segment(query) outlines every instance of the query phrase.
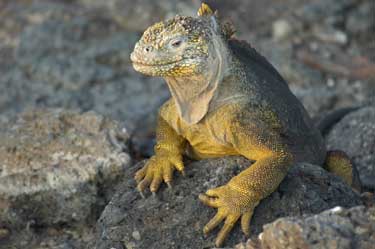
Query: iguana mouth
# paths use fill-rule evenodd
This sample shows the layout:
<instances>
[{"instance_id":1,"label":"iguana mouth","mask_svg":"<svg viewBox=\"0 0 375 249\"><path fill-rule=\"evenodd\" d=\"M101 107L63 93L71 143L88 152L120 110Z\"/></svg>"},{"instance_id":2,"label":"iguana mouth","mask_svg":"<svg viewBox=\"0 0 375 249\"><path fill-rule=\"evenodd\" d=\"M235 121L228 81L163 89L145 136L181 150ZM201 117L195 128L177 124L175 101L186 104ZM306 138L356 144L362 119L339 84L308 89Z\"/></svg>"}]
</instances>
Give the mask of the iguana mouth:
<instances>
[{"instance_id":1,"label":"iguana mouth","mask_svg":"<svg viewBox=\"0 0 375 249\"><path fill-rule=\"evenodd\" d=\"M141 66L152 67L166 66L182 62L183 61L187 59L182 59L180 60L164 63L148 63L143 61L133 60L132 61L133 64Z\"/></svg>"},{"instance_id":2,"label":"iguana mouth","mask_svg":"<svg viewBox=\"0 0 375 249\"><path fill-rule=\"evenodd\" d=\"M196 74L198 70L197 69L198 65L202 62L200 60L189 58L184 58L179 60L162 63L149 63L143 60L137 60L137 57L132 59L133 68L137 71L150 76L157 76L161 77L170 76L184 76Z\"/></svg>"},{"instance_id":3,"label":"iguana mouth","mask_svg":"<svg viewBox=\"0 0 375 249\"><path fill-rule=\"evenodd\" d=\"M157 61L147 60L147 57L142 56L142 54L137 53L133 52L130 57L131 61L132 61L133 65L137 66L146 67L158 67L169 66L174 64L179 63L185 60L187 59L185 58L178 58L178 60L171 61L166 60L166 61L159 60Z\"/></svg>"},{"instance_id":4,"label":"iguana mouth","mask_svg":"<svg viewBox=\"0 0 375 249\"><path fill-rule=\"evenodd\" d=\"M148 63L144 61L134 60L132 60L133 68L137 71L150 76L165 76L171 73L175 67L177 67L186 59L182 59L184 60L180 60L166 63Z\"/></svg>"}]
</instances>

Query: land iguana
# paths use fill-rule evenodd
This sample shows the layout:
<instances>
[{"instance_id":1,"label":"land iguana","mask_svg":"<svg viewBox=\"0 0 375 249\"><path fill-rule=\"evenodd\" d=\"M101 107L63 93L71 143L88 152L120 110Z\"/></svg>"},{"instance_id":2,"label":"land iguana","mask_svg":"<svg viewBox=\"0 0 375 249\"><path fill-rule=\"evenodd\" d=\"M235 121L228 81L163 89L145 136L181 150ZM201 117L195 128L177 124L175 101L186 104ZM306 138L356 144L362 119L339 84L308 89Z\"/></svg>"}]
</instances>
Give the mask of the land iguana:
<instances>
[{"instance_id":1,"label":"land iguana","mask_svg":"<svg viewBox=\"0 0 375 249\"><path fill-rule=\"evenodd\" d=\"M241 155L255 162L250 167L231 179L226 185L211 189L198 197L204 204L217 209L217 213L203 228L204 234L208 233L224 221L224 225L218 234L215 244L221 246L237 221L241 219L241 226L244 233L249 236L249 225L255 207L278 187L292 165L299 162L306 162L322 166L342 177L348 184L352 184L353 172L350 160L342 151L327 152L321 133L314 126L310 118L300 101L293 95L284 79L269 62L247 43L233 38L234 30L233 26L221 22L207 4L201 4L197 17L177 16L166 21L157 23L148 28L135 46L131 59L134 69L146 75L164 77L172 96L160 109L156 133L155 155L151 157L143 168L136 172L135 178L138 183L137 188L142 193L148 186L154 194L163 181L170 187L174 170L184 173L183 154L196 159Z\"/></svg>"}]
</instances>

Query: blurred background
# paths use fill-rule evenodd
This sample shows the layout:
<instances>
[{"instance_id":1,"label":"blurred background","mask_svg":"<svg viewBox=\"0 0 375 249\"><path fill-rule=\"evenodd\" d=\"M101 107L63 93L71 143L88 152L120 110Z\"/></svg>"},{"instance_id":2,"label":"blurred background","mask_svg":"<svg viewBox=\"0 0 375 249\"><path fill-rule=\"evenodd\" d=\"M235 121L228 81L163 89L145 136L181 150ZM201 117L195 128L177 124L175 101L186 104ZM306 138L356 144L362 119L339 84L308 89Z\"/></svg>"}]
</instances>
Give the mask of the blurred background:
<instances>
[{"instance_id":1,"label":"blurred background","mask_svg":"<svg viewBox=\"0 0 375 249\"><path fill-rule=\"evenodd\" d=\"M195 15L201 1L195 0L60 0L0 0L0 114L0 122L28 109L39 107L55 107L85 111L93 110L123 123L132 137L131 148L134 158L139 159L149 156L152 152L153 138L157 109L170 95L162 79L143 76L132 69L129 57L135 43L146 28L155 22L180 14L185 15ZM206 2L219 11L221 18L232 22L237 30L236 37L246 40L269 60L287 80L291 88L313 117L318 117L336 108L374 103L375 89L375 0L245 0L211 1Z\"/></svg>"}]
</instances>

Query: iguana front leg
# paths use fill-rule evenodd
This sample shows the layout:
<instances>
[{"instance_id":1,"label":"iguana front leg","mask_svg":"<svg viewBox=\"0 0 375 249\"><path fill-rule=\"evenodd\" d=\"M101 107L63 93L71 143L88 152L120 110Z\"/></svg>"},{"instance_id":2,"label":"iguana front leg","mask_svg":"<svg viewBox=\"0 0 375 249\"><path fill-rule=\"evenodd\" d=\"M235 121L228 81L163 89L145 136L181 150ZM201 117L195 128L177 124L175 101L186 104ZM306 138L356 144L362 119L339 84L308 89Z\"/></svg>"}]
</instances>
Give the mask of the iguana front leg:
<instances>
[{"instance_id":1,"label":"iguana front leg","mask_svg":"<svg viewBox=\"0 0 375 249\"><path fill-rule=\"evenodd\" d=\"M204 228L204 233L206 234L216 227L225 219L224 225L219 233L215 242L217 247L221 246L223 242L234 226L237 220L241 218L241 226L244 233L249 236L250 227L249 226L253 211L260 201L274 191L279 185L285 176L289 167L292 163L292 157L287 148L282 142L278 134L271 130L267 130L267 126L255 123L234 122L230 129L228 139L230 143L234 146L238 153L248 158L256 161L253 165L236 176L231 179L226 185L213 189L208 190L205 194L201 194L199 197L202 202L207 205L218 209L217 213L207 224Z\"/></svg>"},{"instance_id":2,"label":"iguana front leg","mask_svg":"<svg viewBox=\"0 0 375 249\"><path fill-rule=\"evenodd\" d=\"M186 144L184 138L176 133L160 115L159 117L156 132L156 137L157 143L154 148L155 155L151 157L143 168L136 172L135 179L138 183L137 189L142 193L149 185L152 193L156 192L163 181L170 187L173 175L175 169L183 173L184 171L184 167L182 159L182 154Z\"/></svg>"}]
</instances>

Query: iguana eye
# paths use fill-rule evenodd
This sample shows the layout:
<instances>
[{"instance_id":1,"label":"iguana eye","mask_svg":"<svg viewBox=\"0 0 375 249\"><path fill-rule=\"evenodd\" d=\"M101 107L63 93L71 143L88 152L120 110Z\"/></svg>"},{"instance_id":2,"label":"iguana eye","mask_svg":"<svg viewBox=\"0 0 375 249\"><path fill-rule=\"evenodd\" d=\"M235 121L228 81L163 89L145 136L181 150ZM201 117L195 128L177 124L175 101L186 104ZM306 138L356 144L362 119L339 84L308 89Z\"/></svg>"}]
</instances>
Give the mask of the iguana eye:
<instances>
[{"instance_id":1,"label":"iguana eye","mask_svg":"<svg viewBox=\"0 0 375 249\"><path fill-rule=\"evenodd\" d=\"M180 47L183 42L183 40L179 38L177 39L175 39L171 40L170 45L171 47L176 48Z\"/></svg>"}]
</instances>

